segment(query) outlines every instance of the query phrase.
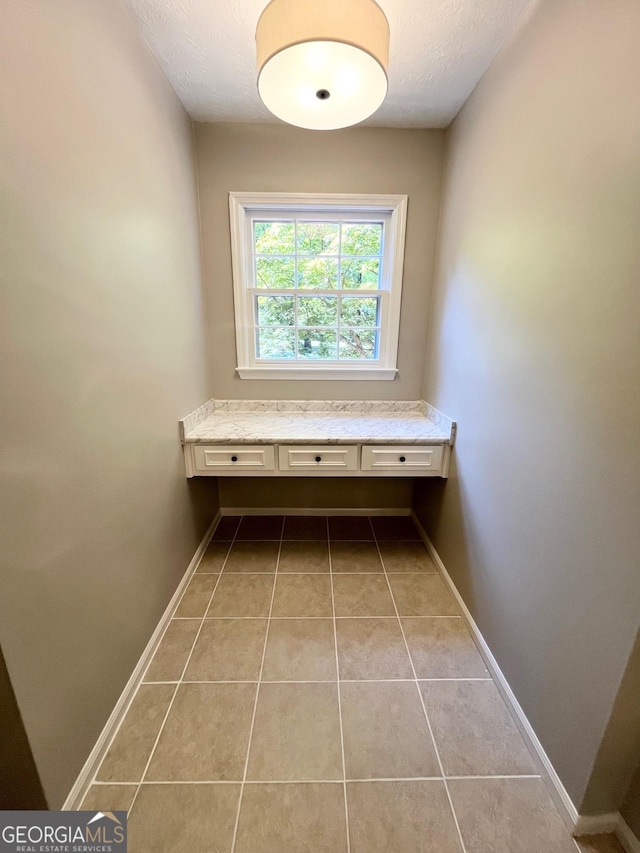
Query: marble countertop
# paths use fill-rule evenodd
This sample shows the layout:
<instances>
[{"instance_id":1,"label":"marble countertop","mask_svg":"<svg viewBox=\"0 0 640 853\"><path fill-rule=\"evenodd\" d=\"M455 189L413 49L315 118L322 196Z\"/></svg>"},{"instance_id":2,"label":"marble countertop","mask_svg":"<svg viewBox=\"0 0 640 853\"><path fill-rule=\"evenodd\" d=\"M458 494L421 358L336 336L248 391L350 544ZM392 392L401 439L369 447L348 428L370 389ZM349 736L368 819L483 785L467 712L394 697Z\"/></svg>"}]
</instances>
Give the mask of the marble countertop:
<instances>
[{"instance_id":1,"label":"marble countertop","mask_svg":"<svg viewBox=\"0 0 640 853\"><path fill-rule=\"evenodd\" d=\"M455 423L425 401L260 401L210 400L179 422L182 442L197 444L285 443L290 444L432 444L453 443L455 435Z\"/></svg>"}]
</instances>

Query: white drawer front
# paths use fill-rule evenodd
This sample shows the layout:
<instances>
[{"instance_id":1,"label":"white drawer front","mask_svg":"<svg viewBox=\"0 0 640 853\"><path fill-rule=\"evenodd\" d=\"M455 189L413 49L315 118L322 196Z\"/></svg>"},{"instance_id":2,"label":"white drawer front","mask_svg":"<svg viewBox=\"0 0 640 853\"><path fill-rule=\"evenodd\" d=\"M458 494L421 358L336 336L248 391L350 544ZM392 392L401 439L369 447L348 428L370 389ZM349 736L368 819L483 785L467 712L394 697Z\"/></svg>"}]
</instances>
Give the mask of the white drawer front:
<instances>
[{"instance_id":1,"label":"white drawer front","mask_svg":"<svg viewBox=\"0 0 640 853\"><path fill-rule=\"evenodd\" d=\"M362 446L362 470L387 470L400 471L405 470L409 473L418 472L438 473L441 469L443 457L443 445L423 446L412 445L414 446Z\"/></svg>"},{"instance_id":2,"label":"white drawer front","mask_svg":"<svg viewBox=\"0 0 640 853\"><path fill-rule=\"evenodd\" d=\"M357 470L358 458L358 446L279 446L279 470L301 470L305 469L312 470L324 469L347 470Z\"/></svg>"},{"instance_id":3,"label":"white drawer front","mask_svg":"<svg viewBox=\"0 0 640 853\"><path fill-rule=\"evenodd\" d=\"M235 470L254 470L271 471L275 470L275 455L273 446L214 446L207 446L195 445L195 465L197 471L217 471L231 474Z\"/></svg>"}]
</instances>

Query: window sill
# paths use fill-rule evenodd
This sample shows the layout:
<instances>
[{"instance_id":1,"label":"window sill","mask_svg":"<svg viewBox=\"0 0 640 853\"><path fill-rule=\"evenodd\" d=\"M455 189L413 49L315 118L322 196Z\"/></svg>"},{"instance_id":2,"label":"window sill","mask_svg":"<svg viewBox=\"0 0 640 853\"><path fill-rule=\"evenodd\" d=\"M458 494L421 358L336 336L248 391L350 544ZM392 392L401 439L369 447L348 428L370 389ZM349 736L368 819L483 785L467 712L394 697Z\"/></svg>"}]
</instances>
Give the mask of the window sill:
<instances>
[{"instance_id":1,"label":"window sill","mask_svg":"<svg viewBox=\"0 0 640 853\"><path fill-rule=\"evenodd\" d=\"M237 367L236 371L241 379L288 380L339 380L362 381L390 381L394 379L398 371L394 368L374 368L370 367L346 368L325 367L325 368L289 366L261 366L259 367Z\"/></svg>"}]
</instances>

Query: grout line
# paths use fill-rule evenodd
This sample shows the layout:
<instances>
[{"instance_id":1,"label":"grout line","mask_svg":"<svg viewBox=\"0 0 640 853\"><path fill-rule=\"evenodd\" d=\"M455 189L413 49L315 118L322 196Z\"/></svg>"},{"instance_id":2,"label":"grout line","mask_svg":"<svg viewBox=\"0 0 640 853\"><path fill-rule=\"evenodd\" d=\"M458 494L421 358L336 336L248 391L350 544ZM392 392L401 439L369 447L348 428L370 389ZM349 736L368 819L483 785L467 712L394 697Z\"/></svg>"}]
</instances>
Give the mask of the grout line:
<instances>
[{"instance_id":1,"label":"grout line","mask_svg":"<svg viewBox=\"0 0 640 853\"><path fill-rule=\"evenodd\" d=\"M282 576L299 575L305 576L312 575L328 575L329 571L279 571ZM348 575L375 575L379 576L383 574L382 570L372 571L355 571L351 572L339 570L334 572L337 576ZM238 571L225 571L226 576L235 575L265 575L274 574L273 571L254 572ZM390 572L392 576L401 575L439 576L437 572L429 572L422 571L418 572ZM197 572L196 575L216 575L221 573L222 569L220 572Z\"/></svg>"},{"instance_id":2,"label":"grout line","mask_svg":"<svg viewBox=\"0 0 640 853\"><path fill-rule=\"evenodd\" d=\"M271 684L331 684L336 683L336 679L299 679L295 680L275 679L267 679L263 678L260 683ZM393 678L365 679L348 678L339 680L341 684L355 683L412 683L417 679L411 678ZM258 684L258 679L222 679L218 680L194 679L183 679L183 683L196 684L227 684L231 683L250 684ZM418 681L427 683L436 682L479 682L492 681L492 679L480 678L419 678ZM163 681L143 682L146 684L157 685L178 684L177 680L172 681ZM257 621L268 621L266 619Z\"/></svg>"},{"instance_id":3,"label":"grout line","mask_svg":"<svg viewBox=\"0 0 640 853\"><path fill-rule=\"evenodd\" d=\"M180 685L183 681L186 672L195 648L203 628L206 616L214 596L225 566L234 543L241 522L239 522L226 554L221 571L216 582L203 615L188 656L166 712L140 779L136 792L130 805L128 811L130 814L133 809L142 785L144 781L169 715L174 704ZM189 587L187 586L183 595L186 594Z\"/></svg>"},{"instance_id":4,"label":"grout line","mask_svg":"<svg viewBox=\"0 0 640 853\"><path fill-rule=\"evenodd\" d=\"M286 516L283 516L272 590L260 668L248 740L244 767L232 839L231 849L231 853L235 852L244 789L247 779L248 767L257 710L268 640L269 632L277 581Z\"/></svg>"},{"instance_id":5,"label":"grout line","mask_svg":"<svg viewBox=\"0 0 640 853\"><path fill-rule=\"evenodd\" d=\"M357 783L436 781L492 780L497 779L505 780L514 779L541 779L541 775L511 775L459 776L435 776L352 778L345 778L346 784ZM140 782L95 781L92 786L119 786L138 787L142 785L210 785L216 784L233 785L241 785L243 780L216 780L147 780ZM301 784L343 784L343 780L337 779L298 779L276 780L252 780L246 779L244 785Z\"/></svg>"},{"instance_id":6,"label":"grout line","mask_svg":"<svg viewBox=\"0 0 640 853\"><path fill-rule=\"evenodd\" d=\"M334 584L333 579L334 575L331 554L331 543L329 527L329 521L327 516L326 521L328 542L329 560L329 567L331 594L333 622L336 671L337 692L339 719L341 748L343 775L343 788L346 828L346 837L347 853L350 853L350 831L347 792L346 767L341 702L340 679L339 658L338 654L337 631L334 591Z\"/></svg>"},{"instance_id":7,"label":"grout line","mask_svg":"<svg viewBox=\"0 0 640 853\"><path fill-rule=\"evenodd\" d=\"M404 630L397 607L380 548L371 519L369 517L369 522L373 533L380 560L381 560L387 584L408 656L414 676L414 681L432 742L442 778L461 846L462 853L467 853L467 851L461 831L457 815L455 810L438 748L436 743L431 724L420 688L419 680L409 648Z\"/></svg>"},{"instance_id":8,"label":"grout line","mask_svg":"<svg viewBox=\"0 0 640 853\"><path fill-rule=\"evenodd\" d=\"M331 616L277 616L272 618L276 621L283 620L331 620ZM216 620L245 619L249 620L264 619L269 618L265 615L261 616L205 616L204 618L208 620ZM396 616L353 616L336 616L336 620L371 619L384 619L393 620L397 618ZM412 616L410 617L400 617L404 619L461 619L461 616L428 616L420 617ZM192 621L200 620L203 617L175 617L171 621L177 620ZM288 573L279 573L279 576L288 577Z\"/></svg>"},{"instance_id":9,"label":"grout line","mask_svg":"<svg viewBox=\"0 0 640 853\"><path fill-rule=\"evenodd\" d=\"M507 774L497 774L495 775L470 775L466 776L462 775L447 775L443 778L447 780L478 780L501 779L541 779L542 777L538 774L515 774L511 775Z\"/></svg>"}]
</instances>

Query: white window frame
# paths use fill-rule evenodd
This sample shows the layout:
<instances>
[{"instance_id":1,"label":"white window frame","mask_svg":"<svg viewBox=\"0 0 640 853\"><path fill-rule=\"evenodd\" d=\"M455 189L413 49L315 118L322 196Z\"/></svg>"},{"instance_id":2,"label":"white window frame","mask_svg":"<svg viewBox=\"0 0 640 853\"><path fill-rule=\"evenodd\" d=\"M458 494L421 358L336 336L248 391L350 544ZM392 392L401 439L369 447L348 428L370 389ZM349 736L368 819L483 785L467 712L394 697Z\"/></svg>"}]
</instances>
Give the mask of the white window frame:
<instances>
[{"instance_id":1,"label":"white window frame","mask_svg":"<svg viewBox=\"0 0 640 853\"><path fill-rule=\"evenodd\" d=\"M237 374L243 379L356 380L392 380L396 377L408 197L404 195L254 193L233 192L229 194L237 360ZM301 212L305 215L368 214L385 218L380 288L376 292L380 299L380 334L377 358L356 362L349 360L294 362L256 359L253 275L253 220L267 218L272 214L291 215ZM354 297L358 292L366 296L366 291L353 291ZM307 290L304 294L313 295L313 290Z\"/></svg>"}]
</instances>

